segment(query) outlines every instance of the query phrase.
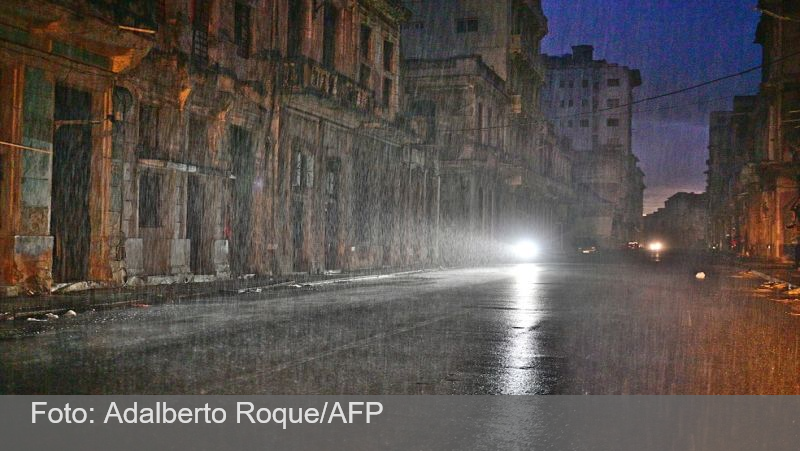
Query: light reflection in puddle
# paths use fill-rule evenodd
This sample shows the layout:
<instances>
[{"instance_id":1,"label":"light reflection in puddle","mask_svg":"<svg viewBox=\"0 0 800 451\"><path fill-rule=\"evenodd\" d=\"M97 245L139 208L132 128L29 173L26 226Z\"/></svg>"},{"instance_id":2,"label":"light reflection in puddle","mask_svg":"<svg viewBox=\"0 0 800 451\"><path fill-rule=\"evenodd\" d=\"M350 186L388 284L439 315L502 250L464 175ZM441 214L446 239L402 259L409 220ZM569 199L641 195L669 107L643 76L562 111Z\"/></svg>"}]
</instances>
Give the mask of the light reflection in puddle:
<instances>
[{"instance_id":1,"label":"light reflection in puddle","mask_svg":"<svg viewBox=\"0 0 800 451\"><path fill-rule=\"evenodd\" d=\"M520 264L511 269L515 279L510 306L513 310L508 310L507 317L509 328L509 339L505 351L503 366L505 370L502 376L500 387L503 394L524 394L534 392L539 384L537 380L537 370L533 367L535 358L539 351L539 345L533 330L540 320L542 315L540 308L540 285L538 285L540 274L540 267L535 264Z\"/></svg>"}]
</instances>

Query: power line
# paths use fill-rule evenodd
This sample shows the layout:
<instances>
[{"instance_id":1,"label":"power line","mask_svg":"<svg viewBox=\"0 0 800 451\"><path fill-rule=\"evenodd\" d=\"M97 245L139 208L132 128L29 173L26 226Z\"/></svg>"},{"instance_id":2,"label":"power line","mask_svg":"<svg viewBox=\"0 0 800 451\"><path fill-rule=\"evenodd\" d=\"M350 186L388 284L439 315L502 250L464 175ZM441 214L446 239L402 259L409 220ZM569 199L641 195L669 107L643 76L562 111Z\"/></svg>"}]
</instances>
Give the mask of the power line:
<instances>
[{"instance_id":1,"label":"power line","mask_svg":"<svg viewBox=\"0 0 800 451\"><path fill-rule=\"evenodd\" d=\"M703 87L721 82L726 80L735 78L763 69L792 57L800 55L800 51L797 51L771 61L767 63L754 66L744 70L682 88L651 96L614 107L607 107L591 112L584 112L550 118L544 118L516 124L506 124L488 127L483 127L456 129L446 129L442 132L463 132L502 129L524 125L531 125L559 119L576 118L584 116L591 116L610 111L629 107L651 101L682 94Z\"/></svg>"}]
</instances>

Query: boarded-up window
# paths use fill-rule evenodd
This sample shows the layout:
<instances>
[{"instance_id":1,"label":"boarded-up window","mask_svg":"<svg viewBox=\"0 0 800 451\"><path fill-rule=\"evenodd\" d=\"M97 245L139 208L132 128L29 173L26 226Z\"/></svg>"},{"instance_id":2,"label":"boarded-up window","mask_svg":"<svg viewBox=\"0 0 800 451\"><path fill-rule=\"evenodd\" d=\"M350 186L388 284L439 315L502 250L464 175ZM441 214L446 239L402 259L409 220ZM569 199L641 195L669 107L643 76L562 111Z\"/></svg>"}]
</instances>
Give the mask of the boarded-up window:
<instances>
[{"instance_id":1,"label":"boarded-up window","mask_svg":"<svg viewBox=\"0 0 800 451\"><path fill-rule=\"evenodd\" d=\"M140 175L139 184L139 227L152 228L161 226L161 202L162 178L161 174L145 171Z\"/></svg>"}]
</instances>

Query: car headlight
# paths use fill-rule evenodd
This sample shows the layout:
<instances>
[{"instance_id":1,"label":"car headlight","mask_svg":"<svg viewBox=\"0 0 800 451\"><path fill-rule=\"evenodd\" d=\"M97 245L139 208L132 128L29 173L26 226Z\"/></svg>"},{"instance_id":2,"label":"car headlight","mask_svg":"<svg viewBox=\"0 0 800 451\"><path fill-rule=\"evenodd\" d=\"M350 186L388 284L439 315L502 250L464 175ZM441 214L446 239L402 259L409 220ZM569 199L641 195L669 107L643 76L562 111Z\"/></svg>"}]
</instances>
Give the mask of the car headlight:
<instances>
[{"instance_id":1,"label":"car headlight","mask_svg":"<svg viewBox=\"0 0 800 451\"><path fill-rule=\"evenodd\" d=\"M538 248L533 242L529 241L522 241L514 245L513 250L514 255L521 260L525 260L533 258L538 254Z\"/></svg>"},{"instance_id":2,"label":"car headlight","mask_svg":"<svg viewBox=\"0 0 800 451\"><path fill-rule=\"evenodd\" d=\"M664 247L662 243L657 241L656 242L652 242L648 245L648 249L651 251L656 252L662 251Z\"/></svg>"}]
</instances>

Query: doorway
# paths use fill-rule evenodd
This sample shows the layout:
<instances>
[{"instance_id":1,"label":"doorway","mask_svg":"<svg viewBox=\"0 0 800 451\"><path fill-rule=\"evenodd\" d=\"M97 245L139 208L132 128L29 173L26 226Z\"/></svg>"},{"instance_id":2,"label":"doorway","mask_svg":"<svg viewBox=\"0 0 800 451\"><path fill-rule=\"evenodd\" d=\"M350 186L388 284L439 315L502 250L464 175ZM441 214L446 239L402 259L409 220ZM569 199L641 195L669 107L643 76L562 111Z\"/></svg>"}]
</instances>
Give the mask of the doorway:
<instances>
[{"instance_id":1,"label":"doorway","mask_svg":"<svg viewBox=\"0 0 800 451\"><path fill-rule=\"evenodd\" d=\"M90 170L92 145L91 114L91 94L57 84L55 91L53 154L50 233L54 238L53 263L53 279L58 282L70 282L87 280L91 235L89 212Z\"/></svg>"},{"instance_id":2,"label":"doorway","mask_svg":"<svg viewBox=\"0 0 800 451\"><path fill-rule=\"evenodd\" d=\"M204 224L205 202L205 195L202 182L199 176L189 174L187 187L186 237L190 242L190 269L193 274L206 274L207 264L207 259L205 253L205 240L203 222Z\"/></svg>"},{"instance_id":3,"label":"doorway","mask_svg":"<svg viewBox=\"0 0 800 451\"><path fill-rule=\"evenodd\" d=\"M338 17L339 12L333 5L326 3L324 7L323 38L323 66L328 69L335 69L337 47L336 38L337 40Z\"/></svg>"},{"instance_id":4,"label":"doorway","mask_svg":"<svg viewBox=\"0 0 800 451\"><path fill-rule=\"evenodd\" d=\"M307 14L305 1L289 1L288 26L289 33L288 40L288 56L291 58L302 56L303 47L304 33L307 29Z\"/></svg>"},{"instance_id":5,"label":"doorway","mask_svg":"<svg viewBox=\"0 0 800 451\"><path fill-rule=\"evenodd\" d=\"M325 206L325 269L330 270L334 270L339 269L338 254L339 209L339 186L340 160L337 158L327 160L327 165L325 193L326 191Z\"/></svg>"},{"instance_id":6,"label":"doorway","mask_svg":"<svg viewBox=\"0 0 800 451\"><path fill-rule=\"evenodd\" d=\"M252 229L252 197L254 178L254 167L255 163L253 154L251 132L239 126L231 126L230 153L232 157L232 168L235 179L233 183L232 202L230 209L231 232L230 237L231 241L230 246L232 269L234 273L242 274L250 270L247 260Z\"/></svg>"}]
</instances>

